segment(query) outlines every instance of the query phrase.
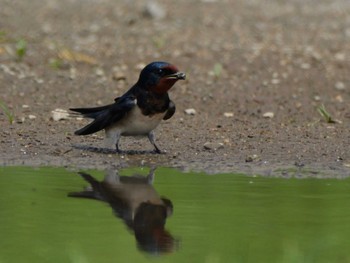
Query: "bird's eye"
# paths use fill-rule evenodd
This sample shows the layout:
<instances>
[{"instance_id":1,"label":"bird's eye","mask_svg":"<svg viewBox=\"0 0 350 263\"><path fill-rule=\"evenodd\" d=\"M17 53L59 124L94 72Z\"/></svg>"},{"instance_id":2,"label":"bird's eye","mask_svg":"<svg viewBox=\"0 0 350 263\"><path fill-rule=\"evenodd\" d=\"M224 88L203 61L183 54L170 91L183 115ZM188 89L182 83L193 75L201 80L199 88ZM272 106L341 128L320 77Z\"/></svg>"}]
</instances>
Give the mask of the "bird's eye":
<instances>
[{"instance_id":1,"label":"bird's eye","mask_svg":"<svg viewBox=\"0 0 350 263\"><path fill-rule=\"evenodd\" d=\"M163 74L163 69L158 69L158 74L161 74L159 75Z\"/></svg>"}]
</instances>

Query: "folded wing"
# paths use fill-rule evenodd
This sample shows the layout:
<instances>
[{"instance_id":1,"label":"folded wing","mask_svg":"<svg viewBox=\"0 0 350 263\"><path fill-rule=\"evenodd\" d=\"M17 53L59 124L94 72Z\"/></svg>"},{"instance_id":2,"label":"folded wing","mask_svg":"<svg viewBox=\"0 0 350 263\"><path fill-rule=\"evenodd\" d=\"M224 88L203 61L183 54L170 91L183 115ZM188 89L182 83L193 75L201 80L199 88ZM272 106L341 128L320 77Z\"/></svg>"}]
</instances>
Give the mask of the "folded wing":
<instances>
[{"instance_id":1,"label":"folded wing","mask_svg":"<svg viewBox=\"0 0 350 263\"><path fill-rule=\"evenodd\" d=\"M164 117L163 116L163 120L167 120L171 118L174 114L176 110L176 107L173 101L170 100L169 106L167 111Z\"/></svg>"},{"instance_id":2,"label":"folded wing","mask_svg":"<svg viewBox=\"0 0 350 263\"><path fill-rule=\"evenodd\" d=\"M108 105L100 107L88 108L72 108L69 110L80 113L83 117L95 119L91 123L84 127L74 132L77 135L86 135L94 133L103 129L119 121L136 105L136 101L135 97L131 96L127 96L125 97L121 97L113 104Z\"/></svg>"}]
</instances>

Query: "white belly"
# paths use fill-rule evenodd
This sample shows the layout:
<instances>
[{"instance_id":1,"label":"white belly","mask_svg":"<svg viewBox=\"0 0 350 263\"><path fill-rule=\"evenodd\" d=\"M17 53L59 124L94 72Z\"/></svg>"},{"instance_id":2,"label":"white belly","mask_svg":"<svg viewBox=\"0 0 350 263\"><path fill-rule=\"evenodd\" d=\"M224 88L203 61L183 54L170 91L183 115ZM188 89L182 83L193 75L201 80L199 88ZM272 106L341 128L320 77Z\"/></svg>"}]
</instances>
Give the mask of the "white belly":
<instances>
[{"instance_id":1,"label":"white belly","mask_svg":"<svg viewBox=\"0 0 350 263\"><path fill-rule=\"evenodd\" d=\"M138 107L134 107L122 120L108 128L108 132L106 128L106 133L114 132L118 133L123 136L143 136L147 135L156 128L163 118L166 112L147 116L143 115L141 111Z\"/></svg>"}]
</instances>

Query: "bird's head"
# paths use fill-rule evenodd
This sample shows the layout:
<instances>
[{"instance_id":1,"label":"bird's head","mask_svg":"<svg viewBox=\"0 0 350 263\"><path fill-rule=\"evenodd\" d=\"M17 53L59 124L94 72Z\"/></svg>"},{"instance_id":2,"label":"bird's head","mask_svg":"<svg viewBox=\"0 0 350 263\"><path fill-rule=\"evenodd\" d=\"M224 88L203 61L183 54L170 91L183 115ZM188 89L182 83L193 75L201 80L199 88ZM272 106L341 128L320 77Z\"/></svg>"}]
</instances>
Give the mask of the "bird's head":
<instances>
[{"instance_id":1,"label":"bird's head","mask_svg":"<svg viewBox=\"0 0 350 263\"><path fill-rule=\"evenodd\" d=\"M161 94L166 93L178 80L183 79L183 81L186 77L185 73L179 71L177 67L173 65L166 62L153 62L149 64L141 71L138 83L139 86L153 92Z\"/></svg>"}]
</instances>

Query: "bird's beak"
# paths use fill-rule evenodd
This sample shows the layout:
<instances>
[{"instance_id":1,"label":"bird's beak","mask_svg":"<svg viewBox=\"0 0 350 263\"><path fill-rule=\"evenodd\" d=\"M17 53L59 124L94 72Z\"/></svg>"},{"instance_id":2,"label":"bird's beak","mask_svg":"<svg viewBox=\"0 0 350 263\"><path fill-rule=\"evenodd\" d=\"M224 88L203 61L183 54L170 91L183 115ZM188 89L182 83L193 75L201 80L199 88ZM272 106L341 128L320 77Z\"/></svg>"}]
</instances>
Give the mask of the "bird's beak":
<instances>
[{"instance_id":1,"label":"bird's beak","mask_svg":"<svg viewBox=\"0 0 350 263\"><path fill-rule=\"evenodd\" d=\"M166 76L166 79L174 79L178 80L180 79L185 80L186 78L186 74L182 72L176 72L178 73L171 74Z\"/></svg>"}]
</instances>

